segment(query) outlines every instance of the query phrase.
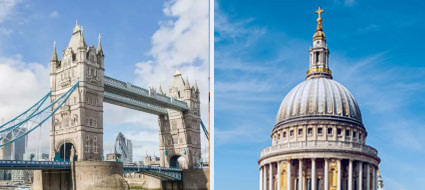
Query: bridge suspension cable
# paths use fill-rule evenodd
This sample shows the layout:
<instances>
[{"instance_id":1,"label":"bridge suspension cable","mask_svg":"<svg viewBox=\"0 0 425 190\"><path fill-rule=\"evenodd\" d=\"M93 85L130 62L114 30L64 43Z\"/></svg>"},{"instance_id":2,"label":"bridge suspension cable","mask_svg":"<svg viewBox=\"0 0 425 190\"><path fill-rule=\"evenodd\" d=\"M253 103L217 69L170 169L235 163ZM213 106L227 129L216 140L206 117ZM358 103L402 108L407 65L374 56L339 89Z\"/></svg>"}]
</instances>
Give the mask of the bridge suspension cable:
<instances>
[{"instance_id":1,"label":"bridge suspension cable","mask_svg":"<svg viewBox=\"0 0 425 190\"><path fill-rule=\"evenodd\" d=\"M45 96L32 106L24 112L19 115L11 120L5 123L0 126L0 133L10 129L17 126L17 121L21 121L32 115L39 110L39 109L44 103L51 93L51 91L45 95Z\"/></svg>"},{"instance_id":2,"label":"bridge suspension cable","mask_svg":"<svg viewBox=\"0 0 425 190\"><path fill-rule=\"evenodd\" d=\"M68 100L70 96L78 86L79 82L77 81L73 86L69 88L66 92L47 106L40 110L40 109L45 102L47 98L51 95L51 92L48 93L41 99L35 104L27 110L13 119L0 126L0 148L7 145L12 143L21 138L27 135L34 130L39 127L53 115L58 111L61 106ZM31 125L24 125L30 122L34 123ZM42 120L39 122L35 122L35 120Z\"/></svg>"},{"instance_id":3,"label":"bridge suspension cable","mask_svg":"<svg viewBox=\"0 0 425 190\"><path fill-rule=\"evenodd\" d=\"M208 141L209 139L209 133L204 124L201 119L201 125L205 135L207 139Z\"/></svg>"}]
</instances>

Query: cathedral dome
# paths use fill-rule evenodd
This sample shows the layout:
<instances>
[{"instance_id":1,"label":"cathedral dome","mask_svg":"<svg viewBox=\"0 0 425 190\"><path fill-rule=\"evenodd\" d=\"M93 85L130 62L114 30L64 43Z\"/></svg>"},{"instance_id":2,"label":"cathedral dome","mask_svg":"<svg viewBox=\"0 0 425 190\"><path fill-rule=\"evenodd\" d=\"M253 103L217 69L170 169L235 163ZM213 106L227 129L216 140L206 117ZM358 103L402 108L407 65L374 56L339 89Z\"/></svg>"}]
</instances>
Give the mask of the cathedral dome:
<instances>
[{"instance_id":1,"label":"cathedral dome","mask_svg":"<svg viewBox=\"0 0 425 190\"><path fill-rule=\"evenodd\" d=\"M341 84L331 79L323 77L316 78L311 78L304 81L299 84L289 92L283 100L277 115L275 128L283 124L295 121L314 119L314 120L321 119L333 120L347 122L363 126L361 114L358 104L350 92Z\"/></svg>"}]
</instances>

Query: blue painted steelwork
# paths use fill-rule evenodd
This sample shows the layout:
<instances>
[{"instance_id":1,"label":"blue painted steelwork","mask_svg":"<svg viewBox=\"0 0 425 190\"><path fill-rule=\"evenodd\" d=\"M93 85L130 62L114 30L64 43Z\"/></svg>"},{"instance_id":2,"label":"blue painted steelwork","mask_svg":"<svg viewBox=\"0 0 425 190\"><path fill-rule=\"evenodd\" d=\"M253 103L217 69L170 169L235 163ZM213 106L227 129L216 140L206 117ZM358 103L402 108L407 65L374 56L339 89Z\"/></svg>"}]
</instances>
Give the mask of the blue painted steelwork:
<instances>
[{"instance_id":1,"label":"blue painted steelwork","mask_svg":"<svg viewBox=\"0 0 425 190\"><path fill-rule=\"evenodd\" d=\"M140 173L151 176L157 178L158 178L163 181L181 181L182 177L182 173L183 171L182 169L174 168L168 168L152 166L142 166L128 165L124 165L124 170L125 174L130 173Z\"/></svg>"},{"instance_id":2,"label":"blue painted steelwork","mask_svg":"<svg viewBox=\"0 0 425 190\"><path fill-rule=\"evenodd\" d=\"M205 135L207 139L208 141L209 139L209 133L204 124L201 119L201 125Z\"/></svg>"},{"instance_id":3,"label":"blue painted steelwork","mask_svg":"<svg viewBox=\"0 0 425 190\"><path fill-rule=\"evenodd\" d=\"M143 88L112 78L105 75L104 79L105 83L104 82L105 92L111 92L117 94L119 91L121 95L126 94L126 96L130 97L134 99L145 100L145 102L149 102L165 108L169 108L176 109L181 111L185 111L190 110L186 102L175 99Z\"/></svg>"},{"instance_id":4,"label":"blue painted steelwork","mask_svg":"<svg viewBox=\"0 0 425 190\"><path fill-rule=\"evenodd\" d=\"M0 169L11 170L58 170L71 169L70 164L70 162L62 162L42 161L31 161L11 160L0 160Z\"/></svg>"},{"instance_id":5,"label":"blue painted steelwork","mask_svg":"<svg viewBox=\"0 0 425 190\"><path fill-rule=\"evenodd\" d=\"M24 112L11 120L0 126L0 128L2 128L7 125L10 124L12 124L14 121L19 120L20 117L24 116L33 109L35 110L29 115L31 115L36 112L50 95L51 93L51 91L50 91L41 99L35 104L28 109ZM11 128L12 127L8 127L10 128L4 129L1 131L0 132L2 132Z\"/></svg>"},{"instance_id":6,"label":"blue painted steelwork","mask_svg":"<svg viewBox=\"0 0 425 190\"><path fill-rule=\"evenodd\" d=\"M70 170L71 166L70 162L46 161L33 161L11 160L0 160L0 169L5 170ZM144 166L124 165L123 168L125 174L130 173L140 173L144 174L166 181L181 181L183 169L169 168L150 166Z\"/></svg>"},{"instance_id":7,"label":"blue painted steelwork","mask_svg":"<svg viewBox=\"0 0 425 190\"><path fill-rule=\"evenodd\" d=\"M28 130L20 136L16 137L5 143L2 143L5 141L1 141L0 148L14 142L15 141L21 138L34 130L40 126L52 116L68 99L74 90L78 87L79 83L79 81L77 81L71 88L60 97L37 113L35 113L18 123L14 125L10 132L1 134L2 136L1 140L7 136L4 134L8 134L17 129L18 128L14 126L22 126L22 124L29 121L33 118L40 115L50 108L52 109L52 112L40 122L35 126ZM57 107L56 108L52 107L57 103L58 103Z\"/></svg>"},{"instance_id":8,"label":"blue painted steelwork","mask_svg":"<svg viewBox=\"0 0 425 190\"><path fill-rule=\"evenodd\" d=\"M133 109L144 111L150 113L157 115L165 115L168 113L166 109L162 107L152 104L147 103L143 101L132 98L111 92L105 91L104 94L104 101L109 103L116 104Z\"/></svg>"}]
</instances>

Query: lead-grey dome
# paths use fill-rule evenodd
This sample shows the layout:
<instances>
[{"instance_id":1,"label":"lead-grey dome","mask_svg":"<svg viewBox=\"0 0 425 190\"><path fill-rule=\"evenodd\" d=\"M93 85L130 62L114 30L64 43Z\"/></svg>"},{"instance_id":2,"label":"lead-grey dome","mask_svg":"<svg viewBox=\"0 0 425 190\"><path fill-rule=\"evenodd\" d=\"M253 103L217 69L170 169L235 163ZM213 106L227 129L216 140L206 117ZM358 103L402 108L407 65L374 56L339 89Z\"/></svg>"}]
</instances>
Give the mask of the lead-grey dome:
<instances>
[{"instance_id":1,"label":"lead-grey dome","mask_svg":"<svg viewBox=\"0 0 425 190\"><path fill-rule=\"evenodd\" d=\"M282 102L276 118L276 128L282 124L297 120L320 119L326 119L339 120L359 124L363 127L361 113L359 107L355 99L349 91L341 84L329 78L310 78L300 83L288 93Z\"/></svg>"}]
</instances>

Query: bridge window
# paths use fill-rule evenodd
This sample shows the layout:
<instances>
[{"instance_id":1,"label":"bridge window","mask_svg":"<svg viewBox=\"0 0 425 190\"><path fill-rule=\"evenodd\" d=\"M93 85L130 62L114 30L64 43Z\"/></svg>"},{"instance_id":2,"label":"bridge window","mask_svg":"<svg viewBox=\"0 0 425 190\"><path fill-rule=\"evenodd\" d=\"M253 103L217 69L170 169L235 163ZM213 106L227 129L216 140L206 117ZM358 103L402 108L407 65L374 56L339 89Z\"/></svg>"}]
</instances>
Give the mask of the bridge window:
<instances>
[{"instance_id":1,"label":"bridge window","mask_svg":"<svg viewBox=\"0 0 425 190\"><path fill-rule=\"evenodd\" d=\"M94 142L94 153L98 153L98 149L97 142Z\"/></svg>"}]
</instances>

